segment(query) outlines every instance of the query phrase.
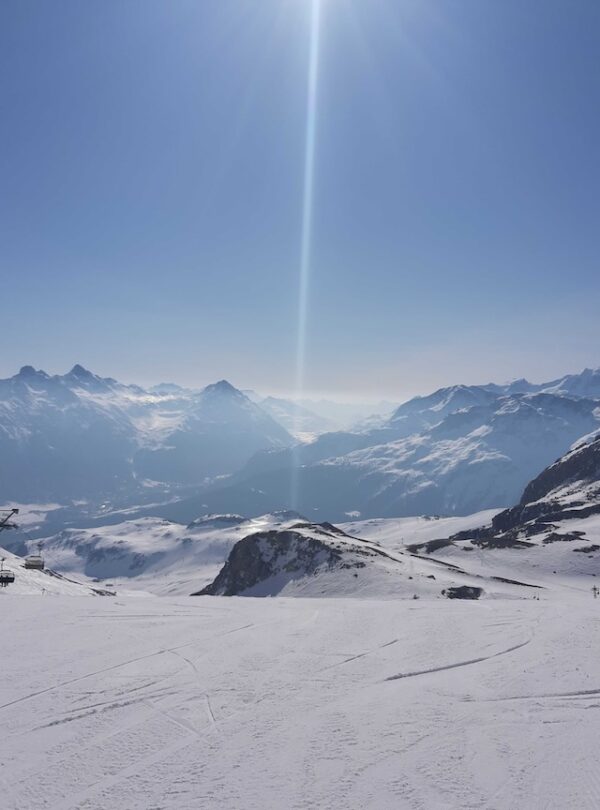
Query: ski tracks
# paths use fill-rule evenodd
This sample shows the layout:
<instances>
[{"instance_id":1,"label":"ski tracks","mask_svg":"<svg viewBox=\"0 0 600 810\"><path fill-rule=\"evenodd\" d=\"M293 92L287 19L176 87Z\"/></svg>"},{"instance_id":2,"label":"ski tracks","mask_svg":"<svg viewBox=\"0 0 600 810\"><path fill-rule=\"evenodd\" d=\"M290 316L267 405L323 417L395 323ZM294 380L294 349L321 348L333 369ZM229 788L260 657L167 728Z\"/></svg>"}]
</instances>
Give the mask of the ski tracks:
<instances>
[{"instance_id":1,"label":"ski tracks","mask_svg":"<svg viewBox=\"0 0 600 810\"><path fill-rule=\"evenodd\" d=\"M452 669L474 665L502 656L506 655L524 647L530 643L532 638L490 655L436 667L404 673L400 673L387 677L384 682L393 681L446 671Z\"/></svg>"},{"instance_id":2,"label":"ski tracks","mask_svg":"<svg viewBox=\"0 0 600 810\"><path fill-rule=\"evenodd\" d=\"M318 670L318 672L323 672L334 668L339 667L356 660L375 654L381 650L391 646L397 643L399 639L394 639L381 645L376 648L357 654Z\"/></svg>"},{"instance_id":3,"label":"ski tracks","mask_svg":"<svg viewBox=\"0 0 600 810\"><path fill-rule=\"evenodd\" d=\"M173 651L173 654L182 659L187 663L193 672L196 681L202 693L206 706L206 711L209 722L219 734L220 732L212 707L209 694L203 688L202 679L199 671L194 661L177 651ZM248 628L255 625L248 625ZM247 628L239 628L240 630Z\"/></svg>"}]
</instances>

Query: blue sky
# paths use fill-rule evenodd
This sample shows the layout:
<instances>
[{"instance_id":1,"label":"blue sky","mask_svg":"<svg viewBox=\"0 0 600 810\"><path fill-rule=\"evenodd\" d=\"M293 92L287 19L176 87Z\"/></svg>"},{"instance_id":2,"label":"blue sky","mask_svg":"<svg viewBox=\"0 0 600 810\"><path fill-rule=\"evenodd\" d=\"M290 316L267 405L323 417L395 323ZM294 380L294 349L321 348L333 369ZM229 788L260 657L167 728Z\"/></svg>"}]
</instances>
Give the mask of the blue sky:
<instances>
[{"instance_id":1,"label":"blue sky","mask_svg":"<svg viewBox=\"0 0 600 810\"><path fill-rule=\"evenodd\" d=\"M280 393L293 388L295 372L310 0L36 0L5 0L0 6L1 119L0 124L0 270L4 294L0 375L8 376L27 363L60 373L78 361L100 373L129 381L201 384L225 377L236 385ZM599 344L600 2L587 0L322 0L313 241L308 311L305 382L308 391L360 398L401 398L454 382L481 382L527 376L537 381L600 363Z\"/></svg>"}]
</instances>

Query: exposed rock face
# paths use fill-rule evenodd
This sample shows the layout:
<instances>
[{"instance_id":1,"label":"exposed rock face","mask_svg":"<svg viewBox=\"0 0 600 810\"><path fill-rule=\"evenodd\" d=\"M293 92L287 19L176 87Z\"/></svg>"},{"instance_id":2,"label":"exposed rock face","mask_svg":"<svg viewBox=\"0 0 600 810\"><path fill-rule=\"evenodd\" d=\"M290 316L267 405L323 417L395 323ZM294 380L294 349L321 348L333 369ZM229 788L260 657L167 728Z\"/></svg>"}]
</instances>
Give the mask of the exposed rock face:
<instances>
[{"instance_id":1,"label":"exposed rock face","mask_svg":"<svg viewBox=\"0 0 600 810\"><path fill-rule=\"evenodd\" d=\"M519 504L496 515L492 522L492 530L505 532L533 520L537 522L545 521L549 523L570 517L585 517L600 512L600 435L590 442L581 444L551 465L529 483L525 489Z\"/></svg>"},{"instance_id":2,"label":"exposed rock face","mask_svg":"<svg viewBox=\"0 0 600 810\"><path fill-rule=\"evenodd\" d=\"M581 444L546 469L526 487L521 500L521 505L526 505L546 497L555 490L578 481L597 482L600 489L600 435L588 443Z\"/></svg>"},{"instance_id":3,"label":"exposed rock face","mask_svg":"<svg viewBox=\"0 0 600 810\"><path fill-rule=\"evenodd\" d=\"M279 529L256 532L237 542L223 568L212 583L191 595L267 597L279 595L309 597L353 597L359 594L364 597L414 599L423 597L440 598L445 595L452 599L453 590L457 589L457 598L480 598L484 589L476 587L483 577L472 577L458 565L436 561L431 562L424 557L402 552L391 553L374 541L364 540L347 534L339 528L327 523L297 522ZM465 587L467 592L472 596L461 596ZM523 583L512 583L520 587Z\"/></svg>"},{"instance_id":4,"label":"exposed rock face","mask_svg":"<svg viewBox=\"0 0 600 810\"><path fill-rule=\"evenodd\" d=\"M547 468L527 485L519 504L498 514L493 518L491 526L456 534L447 541L433 541L450 543L469 539L473 544L482 548L527 548L531 546L527 538L547 532L547 537L542 541L546 545L559 541L571 541L580 539L582 532L557 532L557 523L574 518L584 518L600 513L600 434L588 440L584 441Z\"/></svg>"},{"instance_id":5,"label":"exposed rock face","mask_svg":"<svg viewBox=\"0 0 600 810\"><path fill-rule=\"evenodd\" d=\"M279 531L274 530L252 534L238 542L234 547L225 565L213 583L194 595L220 595L229 596L239 594L281 573L293 574L297 573L302 576L312 575L318 570L328 568L341 561L342 552L314 537L306 536L295 529Z\"/></svg>"}]
</instances>

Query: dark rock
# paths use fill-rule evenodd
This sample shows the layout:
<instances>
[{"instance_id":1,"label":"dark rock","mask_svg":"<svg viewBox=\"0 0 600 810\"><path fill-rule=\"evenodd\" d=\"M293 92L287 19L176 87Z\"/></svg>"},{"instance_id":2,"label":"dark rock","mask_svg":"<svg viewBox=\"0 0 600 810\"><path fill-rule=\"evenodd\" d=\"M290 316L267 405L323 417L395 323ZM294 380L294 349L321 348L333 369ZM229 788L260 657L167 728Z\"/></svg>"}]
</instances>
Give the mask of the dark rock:
<instances>
[{"instance_id":1,"label":"dark rock","mask_svg":"<svg viewBox=\"0 0 600 810\"><path fill-rule=\"evenodd\" d=\"M442 591L442 595L443 595L450 599L461 599L476 600L480 598L483 593L483 589L481 588L470 586L456 586L454 587L450 587Z\"/></svg>"},{"instance_id":2,"label":"dark rock","mask_svg":"<svg viewBox=\"0 0 600 810\"><path fill-rule=\"evenodd\" d=\"M193 595L215 595L232 596L243 592L281 572L282 561L289 557L283 568L286 573L298 571L304 576L316 573L320 569L330 567L341 560L342 552L320 540L290 529L281 531L273 530L251 534L235 544L223 568L212 583Z\"/></svg>"}]
</instances>

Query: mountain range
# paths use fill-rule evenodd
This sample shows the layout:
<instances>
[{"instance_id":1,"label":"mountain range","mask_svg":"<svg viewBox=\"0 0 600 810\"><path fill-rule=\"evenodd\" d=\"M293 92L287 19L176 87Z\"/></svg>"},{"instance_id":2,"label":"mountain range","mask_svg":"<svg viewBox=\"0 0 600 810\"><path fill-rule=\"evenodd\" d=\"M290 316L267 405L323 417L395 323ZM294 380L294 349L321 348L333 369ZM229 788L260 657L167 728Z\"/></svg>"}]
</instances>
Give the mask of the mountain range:
<instances>
[{"instance_id":1,"label":"mountain range","mask_svg":"<svg viewBox=\"0 0 600 810\"><path fill-rule=\"evenodd\" d=\"M389 416L368 420L352 430L322 432L330 423L312 412L281 398L251 398L224 380L196 391L165 383L149 389L98 376L76 364L67 374L51 376L28 365L12 378L0 381L0 490L3 502L38 503L52 501L104 517L112 511L111 522L150 515L186 523L205 513L238 513L249 517L291 508L318 521L423 514L464 515L517 502L526 484L581 438L600 429L600 370L587 370L539 385L520 380L504 385L455 385L403 403ZM292 435L293 428L305 434L303 443Z\"/></svg>"},{"instance_id":2,"label":"mountain range","mask_svg":"<svg viewBox=\"0 0 600 810\"><path fill-rule=\"evenodd\" d=\"M541 386L521 381L507 385L459 386L441 389L426 397L418 397L400 406L391 416L370 429L322 434L311 443L257 453L242 469L196 496L167 507L165 515L175 519L188 519L198 511L200 501L215 513L232 509L243 514L260 514L278 508L293 508L316 519L336 522L353 516L376 517L428 514L464 515L517 502L526 484L548 465L565 453L574 442L600 428L600 372L587 370L580 375L571 375Z\"/></svg>"},{"instance_id":3,"label":"mountain range","mask_svg":"<svg viewBox=\"0 0 600 810\"><path fill-rule=\"evenodd\" d=\"M5 499L27 502L54 499L63 504L70 499L89 498L97 501L118 497L125 503L134 503L150 491L158 489L163 495L172 487L196 486L216 476L231 474L260 450L279 448L293 444L292 436L265 411L228 383L222 381L196 392L172 386L159 387L150 391L134 385L124 385L111 378L102 378L76 364L67 374L51 376L30 366L23 367L15 377L0 381L0 491Z\"/></svg>"}]
</instances>

